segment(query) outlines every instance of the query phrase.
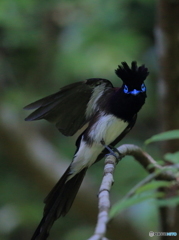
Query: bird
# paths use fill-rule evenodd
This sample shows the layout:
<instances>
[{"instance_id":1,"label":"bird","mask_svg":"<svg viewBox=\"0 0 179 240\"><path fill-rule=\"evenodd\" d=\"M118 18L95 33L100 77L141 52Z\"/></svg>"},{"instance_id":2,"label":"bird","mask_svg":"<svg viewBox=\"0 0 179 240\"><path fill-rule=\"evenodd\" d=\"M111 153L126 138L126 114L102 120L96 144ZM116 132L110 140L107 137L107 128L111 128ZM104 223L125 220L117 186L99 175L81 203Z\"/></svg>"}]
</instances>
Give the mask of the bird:
<instances>
[{"instance_id":1,"label":"bird","mask_svg":"<svg viewBox=\"0 0 179 240\"><path fill-rule=\"evenodd\" d=\"M71 207L85 175L89 167L103 158L109 152L115 155L115 145L123 139L126 134L133 128L137 118L137 114L144 104L146 99L146 87L144 81L150 73L144 64L138 67L136 61L132 61L130 66L126 62L122 62L115 71L116 75L123 81L121 87L114 87L109 80L101 78L91 78L84 81L76 82L61 88L58 92L36 101L24 107L27 110L35 110L24 120L29 121L44 119L55 124L58 130L65 136L72 136L85 125L87 127L77 139L76 144L76 151L69 166L63 175L44 200L45 205L42 219L30 240L44 240L48 238L50 230L53 224L58 218L67 214Z\"/></svg>"}]
</instances>

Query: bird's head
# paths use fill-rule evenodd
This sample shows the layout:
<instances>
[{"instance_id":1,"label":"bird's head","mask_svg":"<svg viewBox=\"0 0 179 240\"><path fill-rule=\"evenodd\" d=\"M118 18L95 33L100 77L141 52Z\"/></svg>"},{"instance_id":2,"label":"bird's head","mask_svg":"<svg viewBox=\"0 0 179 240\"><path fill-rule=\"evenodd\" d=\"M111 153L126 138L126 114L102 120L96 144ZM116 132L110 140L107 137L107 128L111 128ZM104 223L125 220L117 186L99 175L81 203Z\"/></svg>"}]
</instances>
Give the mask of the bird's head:
<instances>
[{"instance_id":1,"label":"bird's head","mask_svg":"<svg viewBox=\"0 0 179 240\"><path fill-rule=\"evenodd\" d=\"M136 62L134 60L131 64L131 69L126 62L122 62L122 63L121 67L120 64L117 69L115 71L118 77L123 81L122 90L124 94L132 96L136 96L140 94L142 94L146 95L146 87L144 83L144 81L148 75L149 74L148 69L144 66L146 65L142 65L138 67Z\"/></svg>"}]
</instances>

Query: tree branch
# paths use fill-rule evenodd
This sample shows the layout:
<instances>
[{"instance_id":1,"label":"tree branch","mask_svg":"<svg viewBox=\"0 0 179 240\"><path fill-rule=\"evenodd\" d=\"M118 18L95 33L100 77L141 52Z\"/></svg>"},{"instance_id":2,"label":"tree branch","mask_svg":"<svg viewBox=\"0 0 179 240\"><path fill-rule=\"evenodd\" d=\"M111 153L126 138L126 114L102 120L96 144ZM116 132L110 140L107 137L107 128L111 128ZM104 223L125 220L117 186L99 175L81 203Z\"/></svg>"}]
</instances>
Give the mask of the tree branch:
<instances>
[{"instance_id":1,"label":"tree branch","mask_svg":"<svg viewBox=\"0 0 179 240\"><path fill-rule=\"evenodd\" d=\"M108 216L109 216L110 203L109 194L111 187L114 181L113 179L113 175L115 167L117 163L116 159L114 156L110 155L108 155L105 160L104 173L98 196L99 202L99 206L98 219L95 231L93 236L87 240L105 240L104 236L106 232L106 229L109 218Z\"/></svg>"},{"instance_id":2,"label":"tree branch","mask_svg":"<svg viewBox=\"0 0 179 240\"><path fill-rule=\"evenodd\" d=\"M109 193L111 189L112 185L114 181L113 178L113 174L118 161L114 156L110 155L108 155L105 160L104 173L104 174L99 192L98 198L99 200L99 207L98 218L95 230L94 235L87 240L104 240L105 235L107 230L107 224L109 220L110 201L109 197ZM137 146L130 144L124 144L126 145L121 145L117 150L122 154L118 157L120 161L124 156L129 155L133 156L149 173L151 173L148 177L136 185L124 198L125 199L129 198L135 194L136 189L149 182L156 178L156 179L160 179L169 181L176 180L176 178L171 172L167 171L168 168L163 167L158 164L150 155ZM155 171L158 170L160 171Z\"/></svg>"}]
</instances>

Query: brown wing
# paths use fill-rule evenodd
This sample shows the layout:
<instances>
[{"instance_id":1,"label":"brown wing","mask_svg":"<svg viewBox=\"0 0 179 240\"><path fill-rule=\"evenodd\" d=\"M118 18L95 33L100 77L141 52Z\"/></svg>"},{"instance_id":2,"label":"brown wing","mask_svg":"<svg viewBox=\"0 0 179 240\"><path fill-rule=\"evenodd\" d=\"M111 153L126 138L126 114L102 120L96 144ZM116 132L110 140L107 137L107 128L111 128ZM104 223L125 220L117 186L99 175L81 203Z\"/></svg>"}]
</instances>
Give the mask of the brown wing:
<instances>
[{"instance_id":1,"label":"brown wing","mask_svg":"<svg viewBox=\"0 0 179 240\"><path fill-rule=\"evenodd\" d=\"M93 79L89 79L85 81L81 82L74 83L64 87L58 92L46 97L41 99L26 106L24 109L30 110L33 109L37 109L29 115L25 120L30 121L42 119L45 119L50 122L55 123L57 127L61 133L67 136L72 136L89 121L91 116L93 115L93 111L96 111L91 107L87 109L91 112L86 115L86 110L89 102L93 93L98 89L98 94L100 94L100 91L107 91L105 90L113 87L109 80L96 78ZM95 95L93 100L98 97L98 95Z\"/></svg>"}]
</instances>

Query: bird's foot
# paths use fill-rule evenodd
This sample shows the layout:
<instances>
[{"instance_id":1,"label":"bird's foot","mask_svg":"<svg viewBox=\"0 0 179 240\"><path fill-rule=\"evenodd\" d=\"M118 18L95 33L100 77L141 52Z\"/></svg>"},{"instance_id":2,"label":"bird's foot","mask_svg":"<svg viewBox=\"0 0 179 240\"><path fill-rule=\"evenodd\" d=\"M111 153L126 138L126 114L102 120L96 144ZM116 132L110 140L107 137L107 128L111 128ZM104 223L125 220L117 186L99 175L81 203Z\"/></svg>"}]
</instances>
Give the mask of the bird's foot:
<instances>
[{"instance_id":1,"label":"bird's foot","mask_svg":"<svg viewBox=\"0 0 179 240\"><path fill-rule=\"evenodd\" d=\"M118 161L121 160L122 156L122 155L118 150L118 149L110 145L106 145L104 141L101 141L101 143L109 152L109 154L104 155L106 156L113 155Z\"/></svg>"},{"instance_id":2,"label":"bird's foot","mask_svg":"<svg viewBox=\"0 0 179 240\"><path fill-rule=\"evenodd\" d=\"M108 145L108 146L112 151L117 153L118 155L118 159L120 160L124 157L122 153L119 152L117 148L111 145Z\"/></svg>"}]
</instances>

